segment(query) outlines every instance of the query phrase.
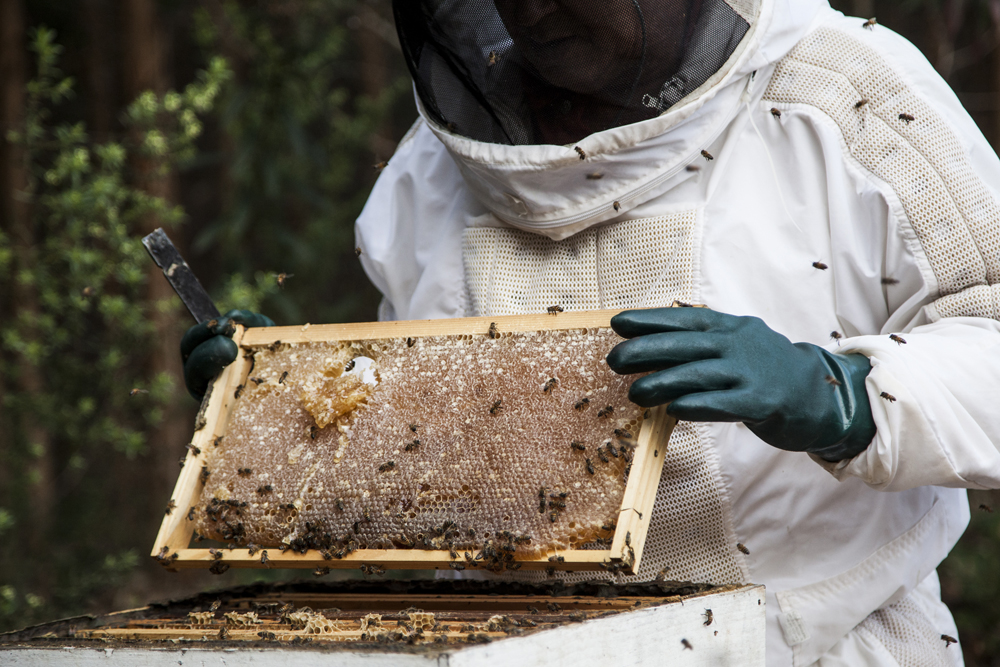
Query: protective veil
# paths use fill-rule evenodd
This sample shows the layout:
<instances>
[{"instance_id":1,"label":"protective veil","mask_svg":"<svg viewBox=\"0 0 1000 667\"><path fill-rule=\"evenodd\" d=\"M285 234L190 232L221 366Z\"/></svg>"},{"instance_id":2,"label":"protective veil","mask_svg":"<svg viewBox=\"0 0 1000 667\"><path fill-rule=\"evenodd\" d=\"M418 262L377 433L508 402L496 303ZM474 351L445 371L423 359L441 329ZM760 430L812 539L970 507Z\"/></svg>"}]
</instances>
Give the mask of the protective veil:
<instances>
[{"instance_id":1,"label":"protective veil","mask_svg":"<svg viewBox=\"0 0 1000 667\"><path fill-rule=\"evenodd\" d=\"M414 24L399 27L414 71L421 116L380 177L355 230L365 270L384 296L381 319L414 319L542 312L555 303L568 310L658 307L678 300L705 304L722 313L756 316L791 341L813 343L834 354L863 353L873 366L865 381L877 434L862 454L836 464L768 446L742 424L681 422L670 439L639 576L650 580L662 569L670 579L767 585L768 665L960 665L960 646L945 647L940 634L956 635L934 571L964 531L970 513L964 488L1000 488L1000 421L996 408L1000 374L1000 162L956 97L916 48L889 30L832 11L823 0L734 0L725 3L621 2L619 36L634 35L640 9L651 46L656 6L684 15L684 35L660 41L685 48L635 51L634 39L613 52L646 54L625 60L631 69L594 93L539 69L529 46L550 41L508 26L534 25L532 17L509 17L488 2L422 3ZM709 33L696 29L703 17L730 10L745 21L742 38L733 19L706 80L683 72ZM562 123L570 139L540 140L555 125L546 102L560 97L596 111ZM675 77L687 86L677 100L669 94ZM646 94L665 106L647 117ZM489 78L502 71L508 88L492 88Z\"/></svg>"},{"instance_id":2,"label":"protective veil","mask_svg":"<svg viewBox=\"0 0 1000 667\"><path fill-rule=\"evenodd\" d=\"M396 0L394 10L401 42L419 95L429 117L452 132L482 142L517 145L540 144L570 144L597 132L655 117L698 88L723 67L750 27L752 3L731 3L724 0L590 0L568 3L515 0Z\"/></svg>"}]
</instances>

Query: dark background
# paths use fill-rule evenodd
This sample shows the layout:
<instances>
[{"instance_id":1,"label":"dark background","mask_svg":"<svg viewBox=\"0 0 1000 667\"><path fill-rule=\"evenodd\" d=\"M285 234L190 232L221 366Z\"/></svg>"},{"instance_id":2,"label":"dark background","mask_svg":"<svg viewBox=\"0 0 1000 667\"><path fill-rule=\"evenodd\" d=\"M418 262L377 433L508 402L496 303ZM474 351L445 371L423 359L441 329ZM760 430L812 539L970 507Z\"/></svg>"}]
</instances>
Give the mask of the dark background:
<instances>
[{"instance_id":1,"label":"dark background","mask_svg":"<svg viewBox=\"0 0 1000 667\"><path fill-rule=\"evenodd\" d=\"M136 240L162 224L221 306L260 309L282 324L374 320L378 298L353 253L353 224L377 175L372 165L388 158L417 115L386 0L0 0L0 287L0 631L61 616L128 608L205 589L299 574L233 570L216 578L204 572L165 573L148 555L191 431L196 403L184 393L176 347L188 317ZM835 1L841 11L877 21L911 39L950 83L994 148L1000 138L1000 0ZM1000 516L979 507L1000 507L997 492L972 492L972 526L940 569L944 596L957 617L967 665L1000 665ZM279 287L277 274L290 274Z\"/></svg>"}]
</instances>

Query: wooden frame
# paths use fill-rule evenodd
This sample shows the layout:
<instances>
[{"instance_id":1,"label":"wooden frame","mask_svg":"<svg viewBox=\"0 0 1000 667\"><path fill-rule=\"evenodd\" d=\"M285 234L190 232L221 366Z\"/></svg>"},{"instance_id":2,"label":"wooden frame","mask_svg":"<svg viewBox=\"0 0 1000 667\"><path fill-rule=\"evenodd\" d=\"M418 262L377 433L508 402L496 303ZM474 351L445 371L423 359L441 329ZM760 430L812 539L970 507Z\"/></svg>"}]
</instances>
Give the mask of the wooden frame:
<instances>
[{"instance_id":1,"label":"wooden frame","mask_svg":"<svg viewBox=\"0 0 1000 667\"><path fill-rule=\"evenodd\" d=\"M237 386L246 383L251 364L243 354L217 377L205 400L198 426L170 501L175 509L164 517L151 554L169 568L208 568L217 563L244 568L357 568L364 564L391 569L449 569L450 552L413 549L361 549L340 559L326 560L315 549L302 554L269 548L269 562L265 565L245 548L223 549L219 560L204 548L189 548L195 526L183 509L196 503L200 491L199 478L208 448L217 437L224 435ZM524 570L544 570L552 567L569 571L612 569L629 574L637 572L663 465L665 450L675 420L666 414L664 405L649 410L649 416L643 420L611 547L607 550L567 550L558 552L565 562L552 563L546 557L519 560ZM610 327L610 319L618 310L533 315L371 323L316 325L244 329L239 326L232 339L243 349L262 347L278 341L286 343L363 340L450 335L487 335L492 322L505 332L602 328Z\"/></svg>"}]
</instances>

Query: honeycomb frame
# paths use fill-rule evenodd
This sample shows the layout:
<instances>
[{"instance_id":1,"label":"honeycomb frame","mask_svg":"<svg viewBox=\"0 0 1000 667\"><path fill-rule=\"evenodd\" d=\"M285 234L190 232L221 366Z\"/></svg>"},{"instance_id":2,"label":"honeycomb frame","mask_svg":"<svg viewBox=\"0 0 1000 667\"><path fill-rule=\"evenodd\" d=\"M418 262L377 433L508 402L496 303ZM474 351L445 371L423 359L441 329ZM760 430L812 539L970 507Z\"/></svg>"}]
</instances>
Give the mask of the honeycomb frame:
<instances>
[{"instance_id":1,"label":"honeycomb frame","mask_svg":"<svg viewBox=\"0 0 1000 667\"><path fill-rule=\"evenodd\" d=\"M620 506L617 525L609 550L571 549L558 553L564 559L553 563L545 557L516 559L524 570L598 571L609 570L632 574L638 569L664 459L663 453L675 422L661 406L650 409L640 429L632 467ZM432 320L257 328L238 327L232 338L244 352L278 343L297 343L364 340L434 336L488 336L493 323L502 331L517 332L607 328L616 310L548 314ZM449 569L453 559L448 550L398 549L360 549L340 559L325 560L318 550L273 552L266 564L243 548L226 549L190 548L195 522L180 510L166 513L150 554L168 569L284 568L307 569L317 568L350 569L374 566L385 569ZM194 434L168 507L185 508L196 502L201 490L200 476L210 445L225 435L237 388L246 383L252 364L243 353L213 383L203 403Z\"/></svg>"}]
</instances>

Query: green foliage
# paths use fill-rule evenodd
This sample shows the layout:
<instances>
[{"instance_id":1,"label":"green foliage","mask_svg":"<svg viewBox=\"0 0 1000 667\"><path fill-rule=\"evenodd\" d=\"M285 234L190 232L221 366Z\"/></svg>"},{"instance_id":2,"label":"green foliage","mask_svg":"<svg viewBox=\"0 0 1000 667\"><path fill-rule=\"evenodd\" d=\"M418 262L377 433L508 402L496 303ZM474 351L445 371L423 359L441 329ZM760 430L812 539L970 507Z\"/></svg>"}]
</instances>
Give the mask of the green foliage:
<instances>
[{"instance_id":1,"label":"green foliage","mask_svg":"<svg viewBox=\"0 0 1000 667\"><path fill-rule=\"evenodd\" d=\"M36 464L45 456L60 468L54 472L62 483L78 482L94 460L107 460L109 450L131 458L144 453L147 432L162 422L165 407L177 392L168 375L146 376L147 357L156 333L149 315L155 309L176 308L175 302L154 303L145 298L148 258L140 241L140 223L152 217L168 225L181 221L182 210L127 183L129 156L156 157L162 170L191 157L201 128L197 114L209 111L229 72L219 58L181 93L169 93L161 99L146 93L127 112L135 143L92 143L82 122L53 122L55 108L73 95L74 82L57 67L60 51L53 31L41 27L32 34L31 49L36 57L37 73L28 86L25 125L8 133L7 140L21 149L27 188L16 195L29 207L18 238L0 237L0 284L9 287L14 316L0 320L0 370L6 389L0 411L11 428L0 454L11 482L3 491L5 508L0 509L0 534L16 526L28 526L34 531L55 529L32 525L34 488L43 481ZM15 581L0 587L0 626L53 612L70 599L78 602L94 588L118 579L138 562L133 552L106 557L95 571L78 562L80 554L56 552L46 565L61 572L60 593L49 600L23 589L27 581ZM18 540L0 541L0 558L11 557ZM100 560L101 547L86 550ZM81 531L96 530L96 524L84 524Z\"/></svg>"},{"instance_id":2,"label":"green foliage","mask_svg":"<svg viewBox=\"0 0 1000 667\"><path fill-rule=\"evenodd\" d=\"M223 214L197 232L194 250L209 255L222 274L250 276L261 270L294 274L286 289L266 295L261 306L276 319L291 322L334 322L352 318L362 303L378 300L358 270L353 251L353 223L366 199L373 176L371 138L410 94L409 79L405 72L395 73L377 98L356 94L356 50L346 23L358 4L347 0L303 0L296 11L278 17L269 4L224 2L221 22L203 9L196 13L196 35L207 51L223 48L234 57L238 78L223 92L218 120L227 137L226 178L230 191ZM331 286L351 282L350 289L331 295Z\"/></svg>"}]
</instances>

